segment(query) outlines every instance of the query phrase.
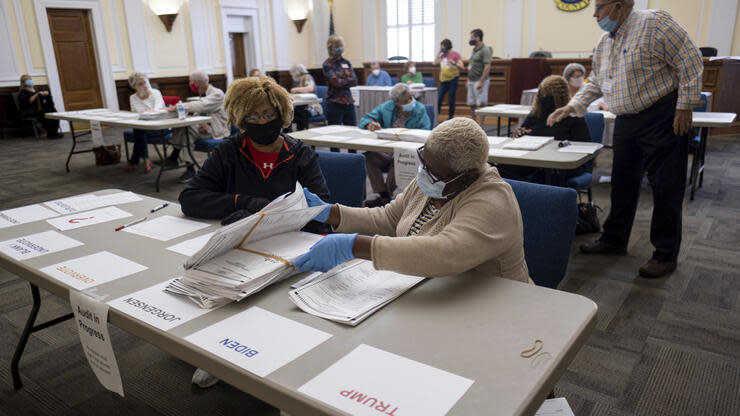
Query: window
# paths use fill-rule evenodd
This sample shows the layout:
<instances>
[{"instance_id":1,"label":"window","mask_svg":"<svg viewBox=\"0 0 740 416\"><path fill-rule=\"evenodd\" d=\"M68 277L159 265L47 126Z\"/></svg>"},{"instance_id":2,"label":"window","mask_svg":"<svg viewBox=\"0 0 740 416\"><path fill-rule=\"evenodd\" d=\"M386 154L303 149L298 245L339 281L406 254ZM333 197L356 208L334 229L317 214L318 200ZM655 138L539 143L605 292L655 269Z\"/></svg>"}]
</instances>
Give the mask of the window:
<instances>
[{"instance_id":1,"label":"window","mask_svg":"<svg viewBox=\"0 0 740 416\"><path fill-rule=\"evenodd\" d=\"M435 7L434 0L386 0L387 12L387 57L400 56L406 57L413 61L433 61L435 53L434 24L434 11Z\"/></svg>"}]
</instances>

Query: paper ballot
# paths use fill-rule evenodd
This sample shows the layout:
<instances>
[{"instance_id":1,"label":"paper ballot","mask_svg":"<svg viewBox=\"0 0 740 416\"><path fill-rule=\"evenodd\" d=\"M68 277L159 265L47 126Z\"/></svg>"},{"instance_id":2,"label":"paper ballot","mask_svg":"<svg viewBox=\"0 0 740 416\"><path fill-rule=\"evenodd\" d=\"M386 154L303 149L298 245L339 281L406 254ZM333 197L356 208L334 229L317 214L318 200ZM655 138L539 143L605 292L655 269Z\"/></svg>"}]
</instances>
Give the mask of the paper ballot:
<instances>
[{"instance_id":1,"label":"paper ballot","mask_svg":"<svg viewBox=\"0 0 740 416\"><path fill-rule=\"evenodd\" d=\"M431 131L429 130L414 129L400 128L387 128L378 130L375 132L378 138L388 140L405 141L410 142L425 143Z\"/></svg>"},{"instance_id":2,"label":"paper ballot","mask_svg":"<svg viewBox=\"0 0 740 416\"><path fill-rule=\"evenodd\" d=\"M599 143L594 143L576 144L574 143L569 146L566 146L558 149L559 152L568 153L573 153L592 154L603 147L603 145Z\"/></svg>"},{"instance_id":3,"label":"paper ballot","mask_svg":"<svg viewBox=\"0 0 740 416\"><path fill-rule=\"evenodd\" d=\"M319 345L331 337L331 335L257 307L252 307L244 311L186 337L185 340L215 355L259 376L264 377Z\"/></svg>"},{"instance_id":4,"label":"paper ballot","mask_svg":"<svg viewBox=\"0 0 740 416\"><path fill-rule=\"evenodd\" d=\"M195 221L184 218L165 215L151 220L140 223L130 227L126 227L123 231L163 241L167 241L207 227L211 224L203 222Z\"/></svg>"},{"instance_id":5,"label":"paper ballot","mask_svg":"<svg viewBox=\"0 0 740 416\"><path fill-rule=\"evenodd\" d=\"M298 231L326 207L308 207L301 185L296 183L295 191L278 197L259 212L215 231L206 244L186 261L184 276L171 282L166 289L170 293L186 296L203 308L210 308L234 301L238 301L277 281L293 275L297 270L291 265L297 257L307 252L322 236Z\"/></svg>"},{"instance_id":6,"label":"paper ballot","mask_svg":"<svg viewBox=\"0 0 740 416\"><path fill-rule=\"evenodd\" d=\"M299 288L289 291L290 299L304 311L310 314L345 324L355 326L373 313L394 300L423 280L424 277L410 276L388 271L379 271L374 268L371 262L363 260L355 260L342 267L328 272Z\"/></svg>"},{"instance_id":7,"label":"paper ballot","mask_svg":"<svg viewBox=\"0 0 740 416\"><path fill-rule=\"evenodd\" d=\"M61 282L66 284L75 289L82 290L142 271L147 269L147 267L134 262L106 251L102 251L94 254L62 262L40 269L44 273Z\"/></svg>"},{"instance_id":8,"label":"paper ballot","mask_svg":"<svg viewBox=\"0 0 740 416\"><path fill-rule=\"evenodd\" d=\"M524 150L504 149L496 148L489 148L489 156L497 157L508 157L517 158L521 157L525 155L530 152Z\"/></svg>"},{"instance_id":9,"label":"paper ballot","mask_svg":"<svg viewBox=\"0 0 740 416\"><path fill-rule=\"evenodd\" d=\"M535 150L542 148L546 144L554 139L554 137L544 137L530 136L524 135L507 143L502 147L505 149Z\"/></svg>"},{"instance_id":10,"label":"paper ballot","mask_svg":"<svg viewBox=\"0 0 740 416\"><path fill-rule=\"evenodd\" d=\"M364 416L393 415L407 415L443 416L450 410L472 385L474 381L446 371L394 354L367 345L362 344L298 389L298 391L335 407L351 415Z\"/></svg>"},{"instance_id":11,"label":"paper ballot","mask_svg":"<svg viewBox=\"0 0 740 416\"><path fill-rule=\"evenodd\" d=\"M131 216L131 214L116 207L112 206L99 209L47 220L47 222L59 230L64 231L105 222L117 219L125 218Z\"/></svg>"},{"instance_id":12,"label":"paper ballot","mask_svg":"<svg viewBox=\"0 0 740 416\"><path fill-rule=\"evenodd\" d=\"M88 194L45 202L45 204L60 214L66 214L90 210L106 206L141 201L141 198L132 192L120 192L101 196L97 196L93 194Z\"/></svg>"},{"instance_id":13,"label":"paper ballot","mask_svg":"<svg viewBox=\"0 0 740 416\"><path fill-rule=\"evenodd\" d=\"M489 142L489 146L491 146L501 144L505 142L505 141L509 139L508 137L492 136L487 136Z\"/></svg>"},{"instance_id":14,"label":"paper ballot","mask_svg":"<svg viewBox=\"0 0 740 416\"><path fill-rule=\"evenodd\" d=\"M63 235L55 231L48 231L39 233L0 242L0 252L5 254L16 260L25 260L83 245L83 243Z\"/></svg>"},{"instance_id":15,"label":"paper ballot","mask_svg":"<svg viewBox=\"0 0 740 416\"><path fill-rule=\"evenodd\" d=\"M39 204L34 204L22 207L0 211L0 229L16 225L24 224L49 218L59 215L58 213Z\"/></svg>"},{"instance_id":16,"label":"paper ballot","mask_svg":"<svg viewBox=\"0 0 740 416\"><path fill-rule=\"evenodd\" d=\"M191 256L199 250L204 247L213 234L212 232L211 232L182 242L166 248L168 250L173 251L187 256Z\"/></svg>"}]
</instances>

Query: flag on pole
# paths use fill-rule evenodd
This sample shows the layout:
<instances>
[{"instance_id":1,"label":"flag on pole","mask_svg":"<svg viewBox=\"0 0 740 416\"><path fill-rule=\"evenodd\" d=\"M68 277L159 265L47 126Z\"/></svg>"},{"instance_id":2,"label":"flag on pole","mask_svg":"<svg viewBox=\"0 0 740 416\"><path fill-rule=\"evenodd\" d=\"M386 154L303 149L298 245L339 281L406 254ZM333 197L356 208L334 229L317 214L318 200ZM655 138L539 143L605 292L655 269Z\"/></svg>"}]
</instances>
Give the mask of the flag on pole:
<instances>
[{"instance_id":1,"label":"flag on pole","mask_svg":"<svg viewBox=\"0 0 740 416\"><path fill-rule=\"evenodd\" d=\"M334 24L333 13L333 0L329 0L330 10L329 35L331 35L330 36L335 34Z\"/></svg>"}]
</instances>

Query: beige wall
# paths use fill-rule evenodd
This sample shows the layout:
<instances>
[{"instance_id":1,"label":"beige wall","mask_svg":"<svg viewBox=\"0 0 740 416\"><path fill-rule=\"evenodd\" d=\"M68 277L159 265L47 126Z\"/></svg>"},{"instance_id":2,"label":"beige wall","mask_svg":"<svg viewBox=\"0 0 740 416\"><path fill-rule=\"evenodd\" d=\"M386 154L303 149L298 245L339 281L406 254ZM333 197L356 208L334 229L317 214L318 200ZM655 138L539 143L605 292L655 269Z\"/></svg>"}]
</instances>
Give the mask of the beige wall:
<instances>
[{"instance_id":1,"label":"beige wall","mask_svg":"<svg viewBox=\"0 0 740 416\"><path fill-rule=\"evenodd\" d=\"M734 56L740 56L740 25L736 24L734 31L733 45L731 50L731 54ZM738 5L737 16L740 17L740 2Z\"/></svg>"}]
</instances>

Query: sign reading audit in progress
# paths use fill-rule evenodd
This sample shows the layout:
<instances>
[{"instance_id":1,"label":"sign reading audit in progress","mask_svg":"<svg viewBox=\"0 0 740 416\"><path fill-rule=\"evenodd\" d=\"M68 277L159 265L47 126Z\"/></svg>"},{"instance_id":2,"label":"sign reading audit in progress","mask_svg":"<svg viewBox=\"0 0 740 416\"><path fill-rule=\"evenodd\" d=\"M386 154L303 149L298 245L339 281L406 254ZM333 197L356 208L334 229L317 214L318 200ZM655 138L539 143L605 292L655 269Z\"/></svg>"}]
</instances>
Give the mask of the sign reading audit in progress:
<instances>
[{"instance_id":1,"label":"sign reading audit in progress","mask_svg":"<svg viewBox=\"0 0 740 416\"><path fill-rule=\"evenodd\" d=\"M257 307L253 307L188 336L185 340L209 352L235 364L259 376L264 377L329 339L331 335Z\"/></svg>"}]
</instances>

